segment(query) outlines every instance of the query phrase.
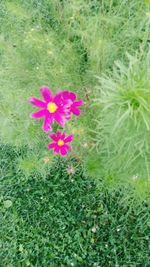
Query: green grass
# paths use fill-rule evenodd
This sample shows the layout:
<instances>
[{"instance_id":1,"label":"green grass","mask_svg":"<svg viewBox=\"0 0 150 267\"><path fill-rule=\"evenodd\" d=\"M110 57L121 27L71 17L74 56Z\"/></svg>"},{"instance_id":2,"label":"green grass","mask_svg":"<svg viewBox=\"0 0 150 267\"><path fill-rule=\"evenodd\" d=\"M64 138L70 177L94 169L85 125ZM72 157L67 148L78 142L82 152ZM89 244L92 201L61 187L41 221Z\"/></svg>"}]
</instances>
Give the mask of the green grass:
<instances>
[{"instance_id":1,"label":"green grass","mask_svg":"<svg viewBox=\"0 0 150 267\"><path fill-rule=\"evenodd\" d=\"M0 151L1 159L1 167L3 171L1 203L2 216L1 221L1 266L17 267L18 266L37 266L41 267L52 266L79 266L83 267L92 266L143 266L148 267L150 263L149 251L150 247L149 231L150 229L150 214L148 204L146 201L141 206L127 205L125 197L125 192L121 189L110 194L104 186L101 180L101 192L97 190L96 185L93 180L85 175L81 166L74 159L69 161L58 159L50 166L48 164L48 170L45 176L38 176L33 174L27 177L15 168L15 163L19 154L25 153L26 149L17 152L9 146L2 146ZM73 166L75 169L75 175L68 175L67 170L68 166Z\"/></svg>"}]
</instances>

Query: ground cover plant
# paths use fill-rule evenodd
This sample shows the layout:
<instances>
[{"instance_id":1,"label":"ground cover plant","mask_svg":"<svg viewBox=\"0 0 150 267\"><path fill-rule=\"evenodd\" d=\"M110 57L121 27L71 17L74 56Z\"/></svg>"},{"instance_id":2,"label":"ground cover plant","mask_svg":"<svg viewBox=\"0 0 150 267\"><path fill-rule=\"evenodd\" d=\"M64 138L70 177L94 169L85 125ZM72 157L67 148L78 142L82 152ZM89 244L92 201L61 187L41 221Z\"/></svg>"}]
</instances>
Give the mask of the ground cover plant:
<instances>
[{"instance_id":1,"label":"ground cover plant","mask_svg":"<svg viewBox=\"0 0 150 267\"><path fill-rule=\"evenodd\" d=\"M2 237L0 266L140 266L150 266L149 257L150 242L148 233L150 224L149 216L150 168L150 144L149 140L150 120L150 0L76 0L13 0L0 0L0 119L1 129L0 133L1 147L1 181ZM30 119L30 115L33 109L28 100L31 95L40 98L39 87L48 85L55 95L60 90L69 90L78 95L78 99L83 99L84 103L80 117L74 116L65 127L66 135L74 134L74 138L71 143L72 149L63 160L46 148L49 142L49 136L41 131L42 125L42 120L35 121ZM53 129L55 133L64 130L55 123Z\"/></svg>"},{"instance_id":2,"label":"ground cover plant","mask_svg":"<svg viewBox=\"0 0 150 267\"><path fill-rule=\"evenodd\" d=\"M101 191L97 190L96 183L91 178L84 175L81 165L73 159L68 160L60 159L49 167L45 177L32 174L33 175L27 177L17 170L14 163L17 160L18 154L26 154L26 148L22 151L17 151L8 146L1 147L1 165L5 178L2 186L3 194L1 197L1 208L2 212L1 225L1 266L98 266L149 266L149 252L150 244L149 240L150 220L149 206L146 202L142 206L127 205L124 197L125 191L120 189L110 194L104 187L103 181L101 183ZM75 172L70 172L73 167Z\"/></svg>"}]
</instances>

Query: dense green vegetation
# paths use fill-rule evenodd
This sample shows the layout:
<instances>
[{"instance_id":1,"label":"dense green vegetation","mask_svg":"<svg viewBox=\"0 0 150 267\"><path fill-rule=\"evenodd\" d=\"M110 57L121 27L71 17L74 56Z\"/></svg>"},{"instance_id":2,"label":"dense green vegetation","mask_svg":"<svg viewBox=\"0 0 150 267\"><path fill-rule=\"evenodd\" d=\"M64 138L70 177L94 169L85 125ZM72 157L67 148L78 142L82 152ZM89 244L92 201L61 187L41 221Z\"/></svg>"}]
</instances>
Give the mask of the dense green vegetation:
<instances>
[{"instance_id":1,"label":"dense green vegetation","mask_svg":"<svg viewBox=\"0 0 150 267\"><path fill-rule=\"evenodd\" d=\"M150 219L149 205L150 179L150 78L150 0L15 0L0 0L0 119L1 129L0 133L1 147L0 153L1 179L1 232L0 266L4 267L33 266L43 267L66 266L101 266L124 267L133 266L150 267L149 255L150 243L149 237ZM46 148L50 138L41 131L42 120L36 121L31 120L29 116L34 109L28 102L29 96L40 97L39 88L43 85L48 85L54 93L59 89L70 89L86 102L79 119L74 118L65 129L66 133L75 135L72 152L62 160Z\"/></svg>"},{"instance_id":2,"label":"dense green vegetation","mask_svg":"<svg viewBox=\"0 0 150 267\"><path fill-rule=\"evenodd\" d=\"M1 221L1 266L37 266L41 267L50 266L117 266L149 266L150 262L150 257L149 253L150 245L149 239L150 221L150 212L147 202L140 206L131 205L133 204L126 205L125 191L120 189L110 194L106 189L101 180L101 191L97 190L95 183L91 178L85 176L80 165L73 159L69 161L63 160L54 161L50 169L48 168L46 176L42 177L33 175L26 177L14 167L14 162L17 160L18 154L25 153L26 149L22 151L14 151L10 146L1 147L0 154L2 159L1 164L5 178L2 185L3 195L1 198L2 216ZM75 174L68 174L68 167L74 168Z\"/></svg>"}]
</instances>

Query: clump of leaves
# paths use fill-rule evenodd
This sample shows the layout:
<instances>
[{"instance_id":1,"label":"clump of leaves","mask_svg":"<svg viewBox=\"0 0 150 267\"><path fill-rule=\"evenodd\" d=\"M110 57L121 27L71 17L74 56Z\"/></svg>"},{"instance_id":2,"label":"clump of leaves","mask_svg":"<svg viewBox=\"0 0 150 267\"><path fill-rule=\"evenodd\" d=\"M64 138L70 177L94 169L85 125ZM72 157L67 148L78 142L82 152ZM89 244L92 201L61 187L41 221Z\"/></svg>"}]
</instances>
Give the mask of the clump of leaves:
<instances>
[{"instance_id":1,"label":"clump of leaves","mask_svg":"<svg viewBox=\"0 0 150 267\"><path fill-rule=\"evenodd\" d=\"M97 150L103 162L103 166L105 177L113 176L120 181L127 181L134 180L135 175L139 179L143 179L148 182L150 178L150 168L149 161L150 141L149 137L150 131L150 90L149 92L150 84L149 77L150 69L149 52L147 57L143 59L137 56L127 55L129 63L128 66L116 61L114 69L112 74L105 75L99 78L100 84L98 88L98 92L99 98L96 99L96 105L100 106L101 112L97 121L97 125L95 142Z\"/></svg>"}]
</instances>

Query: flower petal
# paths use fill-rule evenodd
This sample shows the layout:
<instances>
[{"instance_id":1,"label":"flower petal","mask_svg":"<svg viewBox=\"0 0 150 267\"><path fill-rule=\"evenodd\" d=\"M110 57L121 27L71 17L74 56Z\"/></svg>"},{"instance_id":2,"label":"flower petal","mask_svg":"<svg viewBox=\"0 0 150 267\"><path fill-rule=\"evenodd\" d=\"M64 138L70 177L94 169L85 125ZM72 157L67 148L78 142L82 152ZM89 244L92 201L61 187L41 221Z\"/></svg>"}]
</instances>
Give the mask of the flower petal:
<instances>
[{"instance_id":1,"label":"flower petal","mask_svg":"<svg viewBox=\"0 0 150 267\"><path fill-rule=\"evenodd\" d=\"M50 136L50 137L53 141L57 142L59 138L58 138L56 134L52 133Z\"/></svg>"},{"instance_id":2,"label":"flower petal","mask_svg":"<svg viewBox=\"0 0 150 267\"><path fill-rule=\"evenodd\" d=\"M57 145L54 143L50 143L49 145L48 143L48 147L47 145L48 149L50 149L56 148Z\"/></svg>"},{"instance_id":3,"label":"flower petal","mask_svg":"<svg viewBox=\"0 0 150 267\"><path fill-rule=\"evenodd\" d=\"M51 101L52 101L53 97L52 93L48 87L44 86L40 89L40 91L44 99L47 103Z\"/></svg>"},{"instance_id":4,"label":"flower petal","mask_svg":"<svg viewBox=\"0 0 150 267\"><path fill-rule=\"evenodd\" d=\"M72 104L71 110L74 115L79 116L81 112L78 108L73 105Z\"/></svg>"},{"instance_id":5,"label":"flower petal","mask_svg":"<svg viewBox=\"0 0 150 267\"><path fill-rule=\"evenodd\" d=\"M69 111L70 112L67 111L65 115L65 119L68 120L72 119L71 118L72 113Z\"/></svg>"},{"instance_id":6,"label":"flower petal","mask_svg":"<svg viewBox=\"0 0 150 267\"><path fill-rule=\"evenodd\" d=\"M62 133L60 138L62 139L60 140L64 140L65 136L65 133Z\"/></svg>"},{"instance_id":7,"label":"flower petal","mask_svg":"<svg viewBox=\"0 0 150 267\"><path fill-rule=\"evenodd\" d=\"M63 156L65 156L68 152L66 147L64 146L63 145L60 149L60 154Z\"/></svg>"},{"instance_id":8,"label":"flower petal","mask_svg":"<svg viewBox=\"0 0 150 267\"><path fill-rule=\"evenodd\" d=\"M62 92L64 99L70 100L69 99L73 101L75 101L76 97L76 94L70 91L63 91L63 94Z\"/></svg>"},{"instance_id":9,"label":"flower petal","mask_svg":"<svg viewBox=\"0 0 150 267\"><path fill-rule=\"evenodd\" d=\"M58 154L60 152L60 148L56 143L56 146L54 150L54 153Z\"/></svg>"},{"instance_id":10,"label":"flower petal","mask_svg":"<svg viewBox=\"0 0 150 267\"><path fill-rule=\"evenodd\" d=\"M62 92L60 92L62 91L58 92L55 96L53 100L59 107L60 103L61 105L63 100L62 97Z\"/></svg>"},{"instance_id":11,"label":"flower petal","mask_svg":"<svg viewBox=\"0 0 150 267\"><path fill-rule=\"evenodd\" d=\"M73 101L77 100L76 99L76 94L72 92L69 92L69 98Z\"/></svg>"},{"instance_id":12,"label":"flower petal","mask_svg":"<svg viewBox=\"0 0 150 267\"><path fill-rule=\"evenodd\" d=\"M63 116L58 113L60 112L56 112L55 114L54 112L54 118L58 124L62 127L64 127L65 121L64 117Z\"/></svg>"},{"instance_id":13,"label":"flower petal","mask_svg":"<svg viewBox=\"0 0 150 267\"><path fill-rule=\"evenodd\" d=\"M29 100L30 103L39 108L46 108L46 103L45 103L42 101L36 98L32 97L30 97Z\"/></svg>"},{"instance_id":14,"label":"flower petal","mask_svg":"<svg viewBox=\"0 0 150 267\"><path fill-rule=\"evenodd\" d=\"M67 150L71 150L73 148L67 144L64 144L64 146Z\"/></svg>"},{"instance_id":15,"label":"flower petal","mask_svg":"<svg viewBox=\"0 0 150 267\"><path fill-rule=\"evenodd\" d=\"M75 106L83 106L84 105L84 101L82 100L78 100L80 101L76 101L75 104L74 102Z\"/></svg>"},{"instance_id":16,"label":"flower petal","mask_svg":"<svg viewBox=\"0 0 150 267\"><path fill-rule=\"evenodd\" d=\"M59 131L57 131L56 136L57 134L57 139L60 139L61 136L61 132Z\"/></svg>"},{"instance_id":17,"label":"flower petal","mask_svg":"<svg viewBox=\"0 0 150 267\"><path fill-rule=\"evenodd\" d=\"M31 116L32 118L37 119L43 117L47 114L46 110L42 109L44 110L41 110L37 112L32 113Z\"/></svg>"},{"instance_id":18,"label":"flower petal","mask_svg":"<svg viewBox=\"0 0 150 267\"><path fill-rule=\"evenodd\" d=\"M44 132L49 132L47 131L51 130L52 118L48 116L46 116L44 122L42 126L42 128Z\"/></svg>"},{"instance_id":19,"label":"flower petal","mask_svg":"<svg viewBox=\"0 0 150 267\"><path fill-rule=\"evenodd\" d=\"M73 135L70 135L64 139L65 143L70 142L73 140Z\"/></svg>"}]
</instances>

